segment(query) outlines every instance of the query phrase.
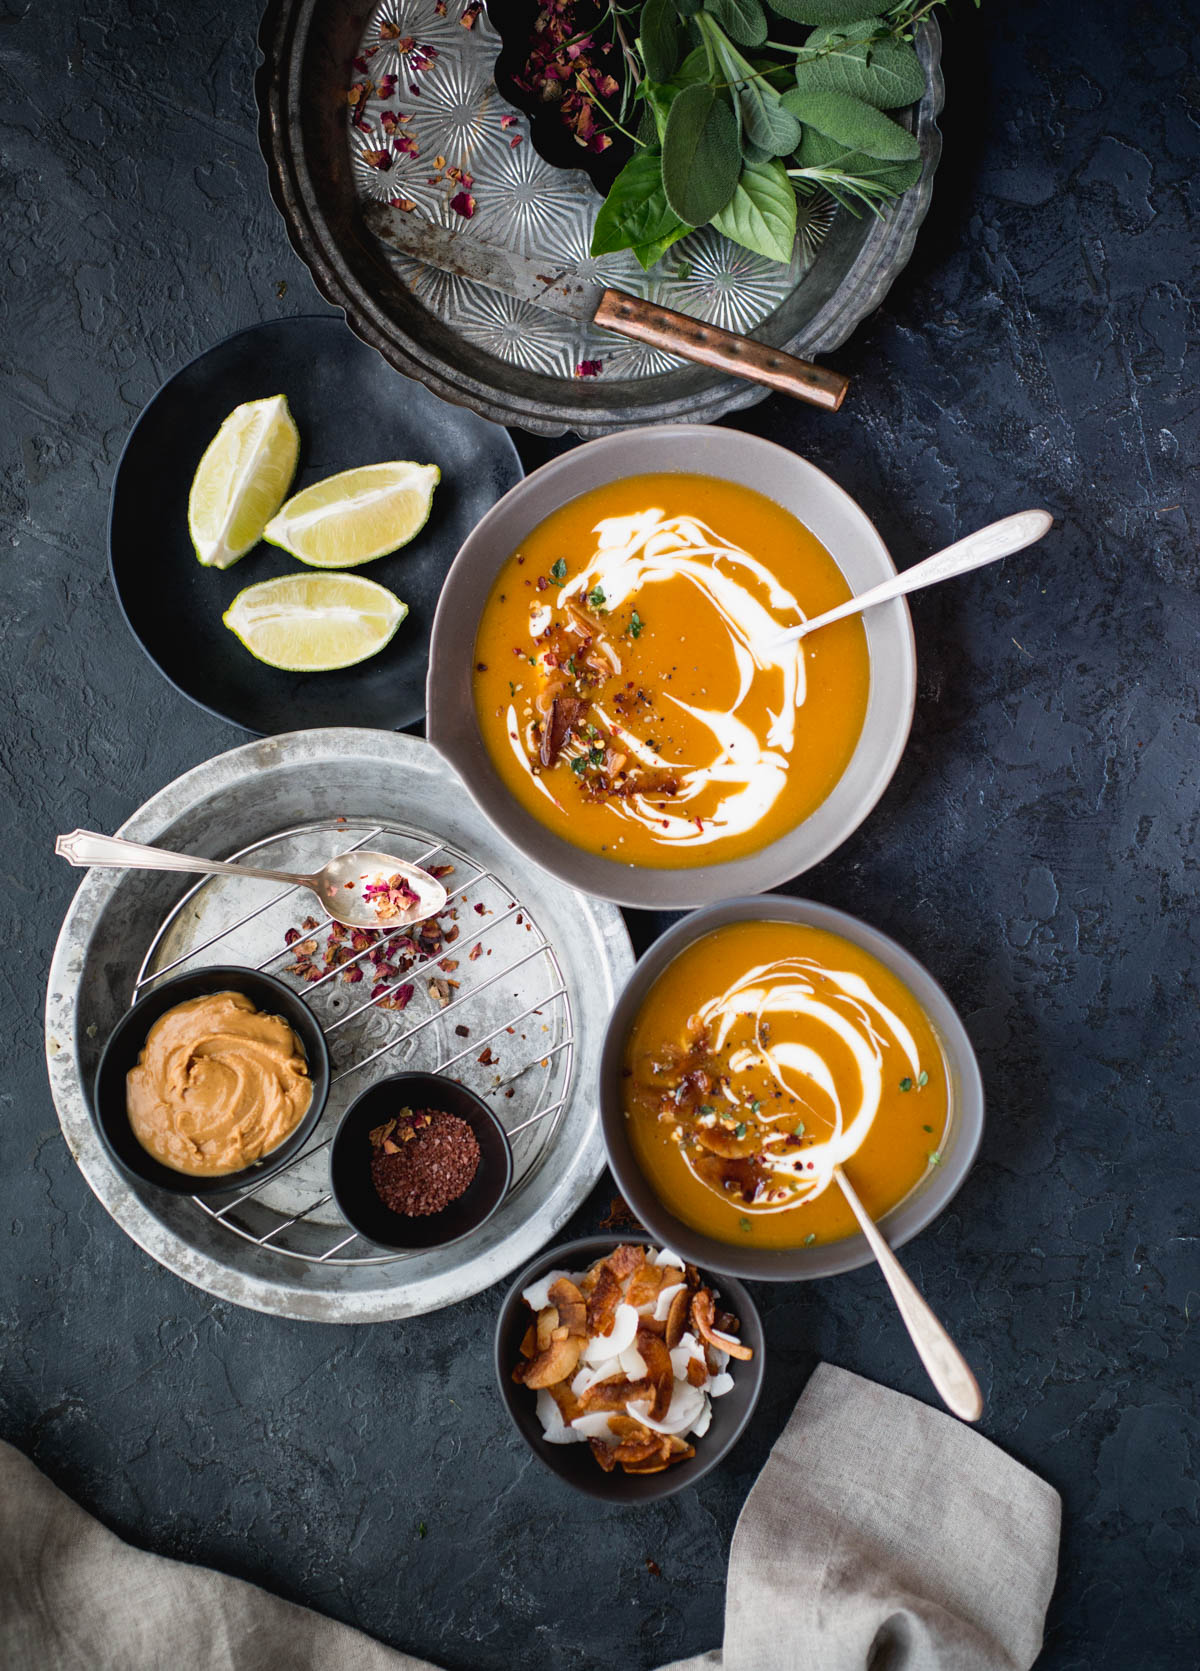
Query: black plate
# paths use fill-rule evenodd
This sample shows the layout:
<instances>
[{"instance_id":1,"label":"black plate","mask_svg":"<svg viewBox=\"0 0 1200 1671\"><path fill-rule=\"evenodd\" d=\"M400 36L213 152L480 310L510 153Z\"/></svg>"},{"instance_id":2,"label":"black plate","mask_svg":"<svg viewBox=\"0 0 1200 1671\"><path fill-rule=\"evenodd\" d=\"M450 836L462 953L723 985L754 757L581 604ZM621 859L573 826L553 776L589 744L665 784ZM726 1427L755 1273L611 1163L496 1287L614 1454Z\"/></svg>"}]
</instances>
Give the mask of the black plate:
<instances>
[{"instance_id":1,"label":"black plate","mask_svg":"<svg viewBox=\"0 0 1200 1671\"><path fill-rule=\"evenodd\" d=\"M443 579L462 541L486 511L523 476L516 450L505 430L462 407L449 405L397 372L351 333L340 316L294 318L251 327L215 346L170 379L144 409L128 439L113 482L109 534L110 573L126 621L151 660L176 688L206 710L259 735L331 724L400 729L422 718L430 630ZM428 524L407 548L353 571L389 587L409 605L409 614L389 646L374 658L342 671L302 675L273 670L256 661L221 621L236 594L255 582L304 569L301 563L276 547L261 544L226 571L204 568L195 557L187 527L187 500L196 465L223 420L240 402L285 393L301 435L300 462L292 491L356 465L399 459L437 463L442 473Z\"/></svg>"}]
</instances>

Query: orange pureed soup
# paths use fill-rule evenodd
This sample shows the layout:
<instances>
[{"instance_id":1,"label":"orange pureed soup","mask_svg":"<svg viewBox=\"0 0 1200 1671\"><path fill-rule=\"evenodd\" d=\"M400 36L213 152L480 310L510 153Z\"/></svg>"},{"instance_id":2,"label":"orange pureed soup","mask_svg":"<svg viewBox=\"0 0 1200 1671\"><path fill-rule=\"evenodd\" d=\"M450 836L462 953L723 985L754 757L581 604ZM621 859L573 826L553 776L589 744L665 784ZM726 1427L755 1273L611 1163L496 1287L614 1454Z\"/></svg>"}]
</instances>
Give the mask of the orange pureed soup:
<instances>
[{"instance_id":1,"label":"orange pureed soup","mask_svg":"<svg viewBox=\"0 0 1200 1671\"><path fill-rule=\"evenodd\" d=\"M623 1102L635 1159L664 1204L689 1226L726 1242L781 1249L837 1240L854 1232L857 1226L832 1175L839 1163L874 1218L892 1210L938 1162L951 1115L947 1071L941 1045L925 1013L908 988L877 959L838 935L794 922L762 921L729 925L704 936L681 952L653 984L632 1027L624 1061Z\"/></svg>"},{"instance_id":2,"label":"orange pureed soup","mask_svg":"<svg viewBox=\"0 0 1200 1671\"><path fill-rule=\"evenodd\" d=\"M850 597L849 588L829 553L797 519L768 498L735 483L683 473L636 476L596 489L566 504L534 529L503 567L482 613L475 646L475 702L484 742L505 785L534 816L577 846L627 864L676 868L732 859L758 850L802 821L829 795L854 753L867 709L869 665L864 628L857 618L834 624L801 645L773 643L781 631Z\"/></svg>"}]
</instances>

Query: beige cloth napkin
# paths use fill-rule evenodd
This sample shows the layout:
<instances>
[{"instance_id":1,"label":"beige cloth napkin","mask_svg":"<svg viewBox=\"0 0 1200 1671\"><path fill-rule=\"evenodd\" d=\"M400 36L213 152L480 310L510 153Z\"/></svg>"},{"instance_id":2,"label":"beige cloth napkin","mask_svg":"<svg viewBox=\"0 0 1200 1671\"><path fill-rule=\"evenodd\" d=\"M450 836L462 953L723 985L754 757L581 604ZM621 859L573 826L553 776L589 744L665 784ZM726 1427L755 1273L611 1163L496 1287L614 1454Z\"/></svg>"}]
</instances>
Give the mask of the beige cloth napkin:
<instances>
[{"instance_id":1,"label":"beige cloth napkin","mask_svg":"<svg viewBox=\"0 0 1200 1671\"><path fill-rule=\"evenodd\" d=\"M732 1540L723 1647L662 1671L1023 1671L1037 1656L1057 1562L1061 1502L1053 1489L955 1419L830 1365L817 1368L743 1508ZM18 1451L0 1444L0 1665L10 1671L159 1671L173 1663L200 1671L432 1671L426 1664L235 1578L134 1550L63 1495Z\"/></svg>"}]
</instances>

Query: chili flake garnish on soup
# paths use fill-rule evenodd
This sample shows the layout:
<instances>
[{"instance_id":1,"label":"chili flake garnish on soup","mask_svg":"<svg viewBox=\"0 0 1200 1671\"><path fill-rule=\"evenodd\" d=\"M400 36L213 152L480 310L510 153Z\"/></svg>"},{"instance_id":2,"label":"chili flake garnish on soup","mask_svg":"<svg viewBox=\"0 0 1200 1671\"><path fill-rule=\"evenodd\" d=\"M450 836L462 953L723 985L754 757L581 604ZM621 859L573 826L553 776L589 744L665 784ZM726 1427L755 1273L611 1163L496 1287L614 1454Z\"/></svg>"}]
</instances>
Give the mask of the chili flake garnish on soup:
<instances>
[{"instance_id":1,"label":"chili flake garnish on soup","mask_svg":"<svg viewBox=\"0 0 1200 1671\"><path fill-rule=\"evenodd\" d=\"M937 1165L951 1115L945 1057L932 1026L910 989L880 961L843 937L796 922L739 922L716 930L683 949L652 986L632 1027L623 1068L623 1100L634 1158L665 1205L685 1223L723 1241L782 1248L842 1239L857 1228L832 1175L841 1164L873 1217L890 1211Z\"/></svg>"},{"instance_id":2,"label":"chili flake garnish on soup","mask_svg":"<svg viewBox=\"0 0 1200 1671\"><path fill-rule=\"evenodd\" d=\"M811 814L833 789L853 754L865 717L870 676L865 633L857 618L836 624L804 644L779 644L781 631L851 596L831 555L796 518L769 499L736 483L684 473L630 477L579 496L537 526L503 567L483 612L475 645L475 700L484 742L505 785L532 814L573 844L623 863L674 868L736 858L763 847Z\"/></svg>"}]
</instances>

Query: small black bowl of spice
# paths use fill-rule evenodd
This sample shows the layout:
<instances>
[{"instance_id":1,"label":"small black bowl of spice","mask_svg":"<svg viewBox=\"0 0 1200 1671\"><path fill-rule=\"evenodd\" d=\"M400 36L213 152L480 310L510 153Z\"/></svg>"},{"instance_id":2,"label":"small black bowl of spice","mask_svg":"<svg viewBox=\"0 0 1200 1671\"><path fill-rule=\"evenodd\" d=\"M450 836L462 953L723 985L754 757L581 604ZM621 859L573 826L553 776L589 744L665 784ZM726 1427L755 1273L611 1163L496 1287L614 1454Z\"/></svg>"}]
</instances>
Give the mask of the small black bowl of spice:
<instances>
[{"instance_id":1,"label":"small black bowl of spice","mask_svg":"<svg viewBox=\"0 0 1200 1671\"><path fill-rule=\"evenodd\" d=\"M440 1075L414 1072L391 1076L372 1085L347 1108L330 1148L331 1193L348 1223L364 1237L380 1246L407 1251L445 1245L469 1234L486 1222L506 1195L513 1175L510 1143L499 1120L483 1100L461 1084Z\"/></svg>"}]
</instances>

